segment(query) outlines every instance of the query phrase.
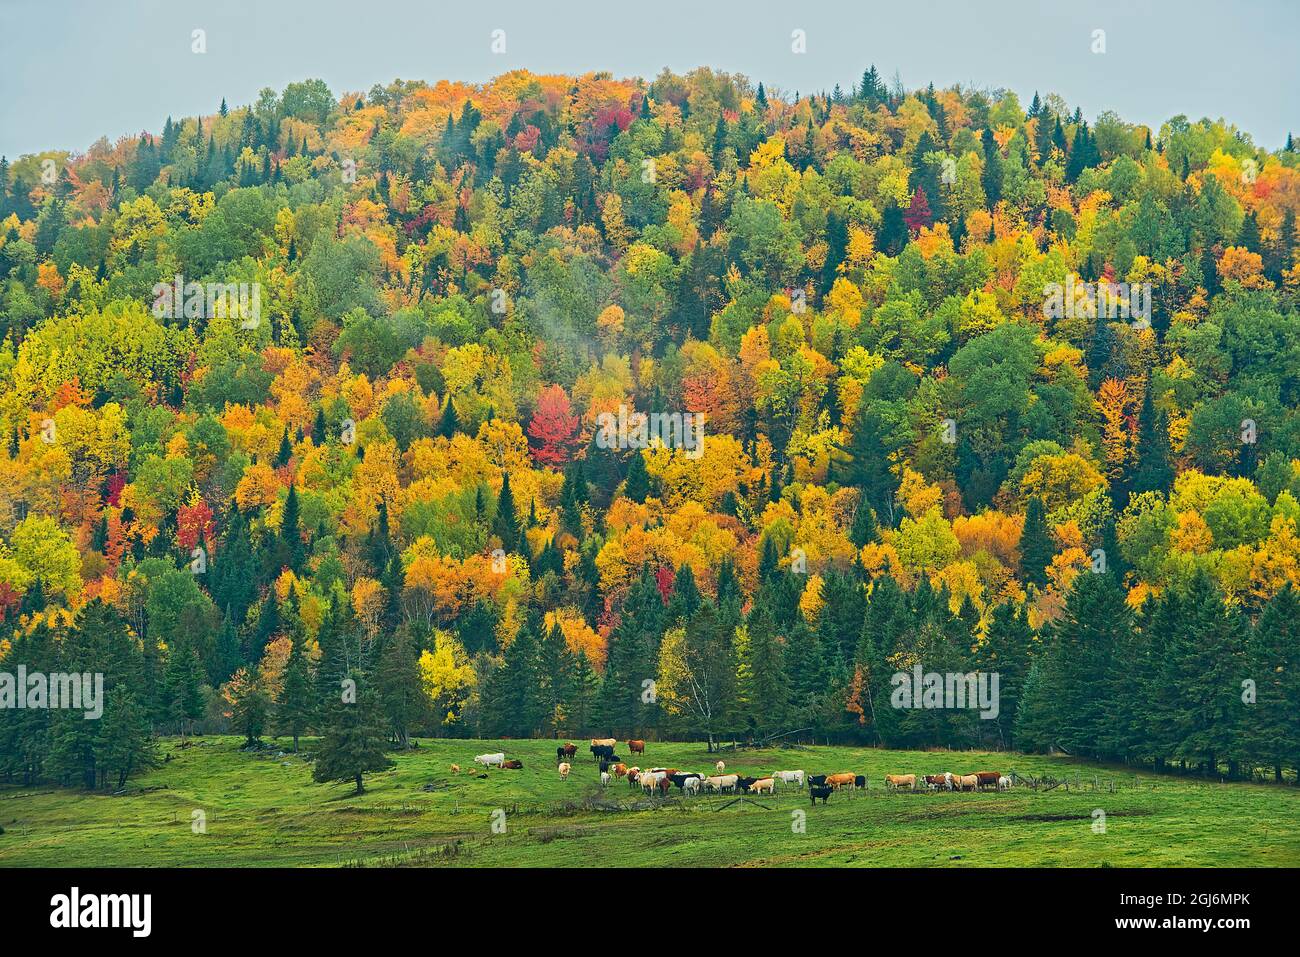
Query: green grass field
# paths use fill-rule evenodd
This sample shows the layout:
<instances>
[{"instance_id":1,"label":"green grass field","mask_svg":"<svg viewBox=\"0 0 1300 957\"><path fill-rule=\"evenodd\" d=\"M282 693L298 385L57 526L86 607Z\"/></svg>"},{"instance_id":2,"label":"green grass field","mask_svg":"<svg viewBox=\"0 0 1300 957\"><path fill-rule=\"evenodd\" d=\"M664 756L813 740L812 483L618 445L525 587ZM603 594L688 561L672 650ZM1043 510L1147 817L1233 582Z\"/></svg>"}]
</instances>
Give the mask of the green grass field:
<instances>
[{"instance_id":1,"label":"green grass field","mask_svg":"<svg viewBox=\"0 0 1300 957\"><path fill-rule=\"evenodd\" d=\"M1300 790L1267 785L1202 783L1175 777L1134 773L1060 758L977 752L907 752L837 747L723 753L729 772L752 773L799 767L811 773L849 771L869 775L870 791L812 807L802 790L761 798L767 809L719 795L651 802L618 781L602 792L584 740L568 782L558 779L552 741L420 741L418 749L395 756L396 768L367 778L367 793L357 797L347 785L320 785L311 781L311 764L298 756L242 753L236 738L207 736L184 748L173 738L162 744L171 761L133 780L121 796L52 789L0 788L0 866L636 866L640 865L733 866L1300 866ZM895 794L883 791L883 774L1013 769L1022 775L1069 778L1070 788L979 793ZM717 760L702 744L649 743L642 765L704 770ZM523 771L492 770L484 780L469 772L474 754L501 750L525 762ZM1094 808L1105 811L1105 833L1094 833ZM207 833L193 833L194 811L205 814ZM493 833L493 814L504 811L505 833ZM802 834L795 810L806 812Z\"/></svg>"}]
</instances>

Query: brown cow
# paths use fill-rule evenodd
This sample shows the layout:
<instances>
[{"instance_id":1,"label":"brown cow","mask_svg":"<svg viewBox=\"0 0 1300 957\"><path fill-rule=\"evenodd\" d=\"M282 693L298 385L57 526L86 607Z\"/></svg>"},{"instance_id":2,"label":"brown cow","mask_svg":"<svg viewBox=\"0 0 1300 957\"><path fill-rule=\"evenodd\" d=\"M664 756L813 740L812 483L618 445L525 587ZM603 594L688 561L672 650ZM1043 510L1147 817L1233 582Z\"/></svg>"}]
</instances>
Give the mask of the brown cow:
<instances>
[{"instance_id":1,"label":"brown cow","mask_svg":"<svg viewBox=\"0 0 1300 957\"><path fill-rule=\"evenodd\" d=\"M645 749L645 740L630 740L626 742L631 753L644 753Z\"/></svg>"},{"instance_id":2,"label":"brown cow","mask_svg":"<svg viewBox=\"0 0 1300 957\"><path fill-rule=\"evenodd\" d=\"M502 765L502 768L507 769L523 769L523 761L516 759L506 760Z\"/></svg>"},{"instance_id":3,"label":"brown cow","mask_svg":"<svg viewBox=\"0 0 1300 957\"><path fill-rule=\"evenodd\" d=\"M563 751L565 759L571 759L576 756L577 747L576 744L570 742L563 745Z\"/></svg>"},{"instance_id":4,"label":"brown cow","mask_svg":"<svg viewBox=\"0 0 1300 957\"><path fill-rule=\"evenodd\" d=\"M656 782L662 796L666 797L669 793L673 785L672 779L665 777Z\"/></svg>"},{"instance_id":5,"label":"brown cow","mask_svg":"<svg viewBox=\"0 0 1300 957\"><path fill-rule=\"evenodd\" d=\"M850 772L829 775L826 779L826 785L836 790L846 786L850 791L855 788L856 775Z\"/></svg>"},{"instance_id":6,"label":"brown cow","mask_svg":"<svg viewBox=\"0 0 1300 957\"><path fill-rule=\"evenodd\" d=\"M885 783L887 788L915 790L916 784L916 774L898 775L894 775L890 774L885 776Z\"/></svg>"},{"instance_id":7,"label":"brown cow","mask_svg":"<svg viewBox=\"0 0 1300 957\"><path fill-rule=\"evenodd\" d=\"M1000 772L994 772L982 771L975 774L978 780L978 787L982 789L986 787L991 787L996 788L998 783L998 779L1002 776Z\"/></svg>"},{"instance_id":8,"label":"brown cow","mask_svg":"<svg viewBox=\"0 0 1300 957\"><path fill-rule=\"evenodd\" d=\"M620 763L614 766L613 771L616 776L621 778L628 774L628 768L624 763Z\"/></svg>"}]
</instances>

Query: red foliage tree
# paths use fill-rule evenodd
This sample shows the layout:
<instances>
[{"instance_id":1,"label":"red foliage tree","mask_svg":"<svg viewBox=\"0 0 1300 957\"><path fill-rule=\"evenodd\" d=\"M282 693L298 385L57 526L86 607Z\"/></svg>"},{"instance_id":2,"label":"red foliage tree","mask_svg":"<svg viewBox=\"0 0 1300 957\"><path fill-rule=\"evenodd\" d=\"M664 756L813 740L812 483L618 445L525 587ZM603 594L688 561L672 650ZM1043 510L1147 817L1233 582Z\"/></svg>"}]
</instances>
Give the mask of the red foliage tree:
<instances>
[{"instance_id":1,"label":"red foliage tree","mask_svg":"<svg viewBox=\"0 0 1300 957\"><path fill-rule=\"evenodd\" d=\"M913 196L908 209L904 215L904 219L911 233L916 234L923 227L929 226L933 221L933 216L923 187L918 186Z\"/></svg>"},{"instance_id":2,"label":"red foliage tree","mask_svg":"<svg viewBox=\"0 0 1300 957\"><path fill-rule=\"evenodd\" d=\"M535 461L548 466L561 466L570 460L581 441L578 432L580 425L579 416L572 412L570 400L562 387L556 383L542 390L538 398L536 409L528 427L531 451Z\"/></svg>"}]
</instances>

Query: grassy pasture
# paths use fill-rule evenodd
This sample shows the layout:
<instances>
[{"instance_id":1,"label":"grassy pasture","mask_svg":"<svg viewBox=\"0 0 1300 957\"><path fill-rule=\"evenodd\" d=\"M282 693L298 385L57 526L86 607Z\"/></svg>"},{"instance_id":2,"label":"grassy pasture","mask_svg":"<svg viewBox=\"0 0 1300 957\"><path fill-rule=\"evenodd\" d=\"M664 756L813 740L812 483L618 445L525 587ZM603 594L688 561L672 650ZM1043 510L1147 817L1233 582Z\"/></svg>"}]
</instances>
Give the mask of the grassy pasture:
<instances>
[{"instance_id":1,"label":"grassy pasture","mask_svg":"<svg viewBox=\"0 0 1300 957\"><path fill-rule=\"evenodd\" d=\"M1258 784L1221 784L1143 773L1100 767L1065 758L978 752L914 752L835 747L724 752L728 772L755 774L800 767L811 774L850 771L869 776L870 790L811 807L805 791L788 790L754 804L716 795L651 801L618 780L603 792L584 740L568 782L555 771L555 742L420 740L418 749L395 755L396 768L367 778L367 792L357 797L349 786L314 784L309 761L291 754L241 752L236 737L210 737L162 743L170 761L130 782L123 796L54 789L0 788L0 866L641 866L1183 866L1300 866L1300 789ZM918 794L885 793L884 774L945 772L988 770L1070 779L1069 790ZM706 771L719 759L698 743L650 743L638 764ZM491 770L483 780L470 771L474 754L498 751L524 761L523 771ZM195 810L205 814L207 831L196 835L191 824ZM493 812L504 811L505 833L493 833ZM1093 811L1105 812L1105 833L1095 833Z\"/></svg>"}]
</instances>

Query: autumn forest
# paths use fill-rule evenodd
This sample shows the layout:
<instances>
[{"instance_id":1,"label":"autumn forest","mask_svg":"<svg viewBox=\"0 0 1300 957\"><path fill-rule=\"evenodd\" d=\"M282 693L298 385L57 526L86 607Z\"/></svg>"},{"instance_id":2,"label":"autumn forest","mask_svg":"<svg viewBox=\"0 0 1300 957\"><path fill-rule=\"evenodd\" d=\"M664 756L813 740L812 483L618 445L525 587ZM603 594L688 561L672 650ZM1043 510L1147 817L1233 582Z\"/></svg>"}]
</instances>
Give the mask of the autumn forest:
<instances>
[{"instance_id":1,"label":"autumn forest","mask_svg":"<svg viewBox=\"0 0 1300 957\"><path fill-rule=\"evenodd\" d=\"M725 740L1054 751L1163 770L1293 782L1300 759L1300 152L1263 149L1227 121L1176 117L1153 129L1032 91L906 88L871 68L825 92L768 90L755 79L703 69L646 79L508 72L485 84L403 81L345 92L308 79L79 153L36 153L0 163L0 669L104 674L103 720L42 708L0 711L0 781L111 789L160 760L157 736L236 732L249 742L319 736L318 780L351 780L419 737ZM924 671L999 675L998 713L897 707L893 675Z\"/></svg>"}]
</instances>

